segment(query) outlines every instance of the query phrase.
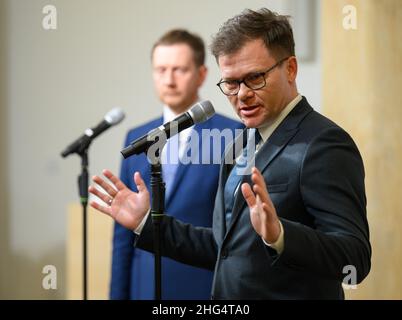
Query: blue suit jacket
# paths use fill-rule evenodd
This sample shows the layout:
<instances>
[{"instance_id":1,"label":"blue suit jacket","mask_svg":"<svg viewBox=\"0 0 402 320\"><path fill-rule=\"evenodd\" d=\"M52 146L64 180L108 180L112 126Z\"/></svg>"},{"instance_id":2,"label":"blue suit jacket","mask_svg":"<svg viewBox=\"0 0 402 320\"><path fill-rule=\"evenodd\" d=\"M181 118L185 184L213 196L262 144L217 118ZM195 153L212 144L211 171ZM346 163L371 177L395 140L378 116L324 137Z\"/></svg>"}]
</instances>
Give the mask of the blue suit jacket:
<instances>
[{"instance_id":1,"label":"blue suit jacket","mask_svg":"<svg viewBox=\"0 0 402 320\"><path fill-rule=\"evenodd\" d=\"M221 145L216 155L212 153L213 142L210 147L211 154L209 159L211 164L187 165L181 164L177 170L172 188L173 192L165 201L165 209L168 214L180 220L197 226L210 227L212 223L212 217L219 176L219 163L225 147L224 139L221 139ZM110 299L154 299L154 255L142 250L134 248L134 231L128 230L116 223L114 230L111 286ZM186 265L167 258L162 258L162 299L209 299L211 292L212 272L207 270ZM139 156L134 156L122 161L121 172L121 180L131 189L137 191L133 179L134 172L139 171L150 190L150 166L146 157L143 153ZM194 129L201 138L202 129L229 129L233 138L236 127L240 130L244 126L238 122L217 114L206 122L195 125ZM134 140L162 124L162 117L130 131L127 136L125 146ZM199 144L199 155L206 151L203 145L204 151Z\"/></svg>"}]
</instances>

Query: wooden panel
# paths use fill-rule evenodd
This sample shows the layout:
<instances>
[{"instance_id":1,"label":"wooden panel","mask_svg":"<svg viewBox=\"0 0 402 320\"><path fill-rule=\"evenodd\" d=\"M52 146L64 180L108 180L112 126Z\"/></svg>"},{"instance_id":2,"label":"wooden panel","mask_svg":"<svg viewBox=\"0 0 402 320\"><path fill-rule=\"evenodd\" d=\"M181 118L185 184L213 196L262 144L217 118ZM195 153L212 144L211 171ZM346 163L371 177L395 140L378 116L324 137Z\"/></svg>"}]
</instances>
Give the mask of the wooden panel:
<instances>
[{"instance_id":1,"label":"wooden panel","mask_svg":"<svg viewBox=\"0 0 402 320\"><path fill-rule=\"evenodd\" d=\"M113 220L109 217L93 210L92 208L88 208L88 240L88 261L87 259L88 267L88 299L108 299L111 267L112 233L113 229ZM68 209L67 255L66 259L67 271L67 299L82 299L83 294L82 275L83 268L82 265L82 209L80 204L71 204Z\"/></svg>"},{"instance_id":2,"label":"wooden panel","mask_svg":"<svg viewBox=\"0 0 402 320\"><path fill-rule=\"evenodd\" d=\"M353 299L402 299L402 207L401 196L402 174L400 169L402 162L402 110L401 105L402 71L402 2L398 0L337 0L335 1L322 1L323 112L349 132L357 143L362 154L366 171L366 187L368 202L368 214L373 252L372 261L372 269L367 279L355 290L347 290L347 297ZM356 8L357 18L357 30L347 30L343 28L343 20L345 16L342 11L346 5L352 5Z\"/></svg>"}]
</instances>

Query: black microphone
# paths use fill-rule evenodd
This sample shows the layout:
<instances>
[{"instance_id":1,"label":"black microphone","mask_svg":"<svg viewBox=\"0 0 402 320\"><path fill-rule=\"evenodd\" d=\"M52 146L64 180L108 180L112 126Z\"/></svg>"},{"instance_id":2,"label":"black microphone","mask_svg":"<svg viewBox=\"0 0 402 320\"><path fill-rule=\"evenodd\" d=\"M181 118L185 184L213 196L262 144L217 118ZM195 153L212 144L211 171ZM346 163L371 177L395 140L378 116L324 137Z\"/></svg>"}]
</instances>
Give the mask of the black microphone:
<instances>
[{"instance_id":1,"label":"black microphone","mask_svg":"<svg viewBox=\"0 0 402 320\"><path fill-rule=\"evenodd\" d=\"M85 129L84 134L75 141L68 146L61 154L63 158L73 153L79 153L83 151L88 147L92 140L109 128L114 125L118 124L124 119L125 115L123 111L119 108L114 108L106 114L103 121L99 123L96 127Z\"/></svg>"},{"instance_id":2,"label":"black microphone","mask_svg":"<svg viewBox=\"0 0 402 320\"><path fill-rule=\"evenodd\" d=\"M179 116L173 120L161 126L150 131L146 134L130 143L130 145L123 149L121 153L125 159L135 154L139 154L147 151L150 146L153 145L163 134L168 139L172 136L195 124L203 122L211 118L215 113L214 108L210 101L204 100L193 105L190 110Z\"/></svg>"}]
</instances>

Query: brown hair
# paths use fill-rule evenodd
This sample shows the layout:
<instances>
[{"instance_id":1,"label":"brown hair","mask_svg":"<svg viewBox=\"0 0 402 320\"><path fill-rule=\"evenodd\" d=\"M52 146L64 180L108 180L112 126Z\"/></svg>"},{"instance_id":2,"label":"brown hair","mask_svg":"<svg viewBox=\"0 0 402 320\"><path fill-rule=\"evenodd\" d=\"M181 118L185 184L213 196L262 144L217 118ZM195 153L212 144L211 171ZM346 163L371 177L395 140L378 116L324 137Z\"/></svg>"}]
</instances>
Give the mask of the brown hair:
<instances>
[{"instance_id":1,"label":"brown hair","mask_svg":"<svg viewBox=\"0 0 402 320\"><path fill-rule=\"evenodd\" d=\"M188 45L192 49L193 53L194 61L196 66L200 66L204 64L205 60L205 47L202 38L195 34L191 33L184 29L173 29L164 34L153 46L151 52L151 58L156 47L160 45L171 45L183 43Z\"/></svg>"},{"instance_id":2,"label":"brown hair","mask_svg":"<svg viewBox=\"0 0 402 320\"><path fill-rule=\"evenodd\" d=\"M257 11L247 9L238 15L226 21L219 30L217 34L213 37L210 48L217 61L220 56L235 53L247 42L253 40L262 39L266 47L277 60L285 57L295 55L295 46L292 29L289 20L289 16L280 15L266 8L262 8Z\"/></svg>"}]
</instances>

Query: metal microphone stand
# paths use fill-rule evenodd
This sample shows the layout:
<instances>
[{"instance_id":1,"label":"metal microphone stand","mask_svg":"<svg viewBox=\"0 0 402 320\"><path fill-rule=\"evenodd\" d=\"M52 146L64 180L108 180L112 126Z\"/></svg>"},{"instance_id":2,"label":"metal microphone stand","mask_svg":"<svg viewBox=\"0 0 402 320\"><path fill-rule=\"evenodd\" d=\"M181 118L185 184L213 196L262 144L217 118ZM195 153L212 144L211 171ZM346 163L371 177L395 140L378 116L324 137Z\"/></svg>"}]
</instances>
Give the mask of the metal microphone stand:
<instances>
[{"instance_id":1,"label":"metal microphone stand","mask_svg":"<svg viewBox=\"0 0 402 320\"><path fill-rule=\"evenodd\" d=\"M78 153L81 158L81 173L78 178L78 182L80 201L82 205L83 213L83 300L87 300L87 215L88 193L88 148L84 148L83 150Z\"/></svg>"},{"instance_id":2,"label":"metal microphone stand","mask_svg":"<svg viewBox=\"0 0 402 320\"><path fill-rule=\"evenodd\" d=\"M165 184L163 181L161 160L162 154L162 150L166 143L166 137L161 140L159 136L155 141L159 141L159 148L155 150L155 153L149 152L151 148L148 148L146 153L148 160L151 165L151 179L150 183L151 189L151 214L153 225L154 255L154 264L155 268L154 272L155 284L155 300L162 300L162 293L161 268L162 264L161 257L161 233L160 226L165 213Z\"/></svg>"},{"instance_id":3,"label":"metal microphone stand","mask_svg":"<svg viewBox=\"0 0 402 320\"><path fill-rule=\"evenodd\" d=\"M149 136L144 136L132 144L121 151L124 158L131 156L131 155L145 153L151 166L151 214L153 225L154 257L154 263L155 269L154 273L155 283L155 300L161 300L162 293L161 268L162 264L161 257L161 223L165 214L165 184L162 175L162 167L161 162L162 150L166 143L167 137L165 132L156 130ZM168 129L178 132L176 123L176 126ZM158 147L154 150L154 146L158 141Z\"/></svg>"},{"instance_id":4,"label":"metal microphone stand","mask_svg":"<svg viewBox=\"0 0 402 320\"><path fill-rule=\"evenodd\" d=\"M153 229L154 245L154 255L155 277L155 300L162 300L161 294L162 290L161 271L161 248L160 225L164 216L165 192L165 184L162 177L162 168L159 157L156 163L151 163L151 188L152 192L151 209L151 214L154 230Z\"/></svg>"},{"instance_id":5,"label":"metal microphone stand","mask_svg":"<svg viewBox=\"0 0 402 320\"><path fill-rule=\"evenodd\" d=\"M62 153L63 158L72 153L78 154L81 158L81 173L78 178L78 186L80 201L82 205L83 213L83 240L82 244L83 250L83 300L87 300L87 215L88 193L88 184L89 180L88 173L88 150L92 139L86 138L88 139L82 139L81 144L73 151L75 152Z\"/></svg>"}]
</instances>

